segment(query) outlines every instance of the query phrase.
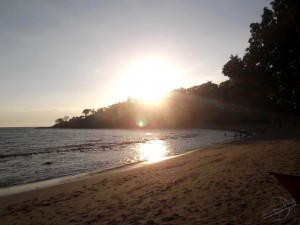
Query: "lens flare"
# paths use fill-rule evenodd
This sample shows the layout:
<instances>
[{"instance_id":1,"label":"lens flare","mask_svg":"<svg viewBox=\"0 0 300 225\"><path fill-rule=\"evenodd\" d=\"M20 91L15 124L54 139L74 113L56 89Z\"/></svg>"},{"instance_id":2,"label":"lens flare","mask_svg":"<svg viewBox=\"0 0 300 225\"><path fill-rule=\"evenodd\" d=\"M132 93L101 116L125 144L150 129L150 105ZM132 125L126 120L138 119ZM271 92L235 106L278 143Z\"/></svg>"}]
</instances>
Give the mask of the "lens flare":
<instances>
[{"instance_id":1,"label":"lens flare","mask_svg":"<svg viewBox=\"0 0 300 225\"><path fill-rule=\"evenodd\" d=\"M148 124L146 120L144 119L137 119L136 121L136 125L141 128L147 127L145 126Z\"/></svg>"}]
</instances>

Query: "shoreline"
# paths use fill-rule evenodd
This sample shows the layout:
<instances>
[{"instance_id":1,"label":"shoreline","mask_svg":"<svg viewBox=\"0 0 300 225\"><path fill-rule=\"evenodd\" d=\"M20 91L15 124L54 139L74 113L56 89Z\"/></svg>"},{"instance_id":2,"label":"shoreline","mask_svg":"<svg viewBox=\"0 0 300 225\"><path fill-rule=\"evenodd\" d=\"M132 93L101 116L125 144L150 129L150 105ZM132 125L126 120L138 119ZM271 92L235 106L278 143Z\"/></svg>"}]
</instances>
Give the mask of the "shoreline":
<instances>
[{"instance_id":1,"label":"shoreline","mask_svg":"<svg viewBox=\"0 0 300 225\"><path fill-rule=\"evenodd\" d=\"M236 140L232 140L226 141L201 148L190 149L183 153L173 155L165 157L161 160L157 162L150 163L146 161L142 161L121 165L122 166L113 167L101 170L98 170L82 173L59 177L48 179L42 180L26 183L5 187L0 187L0 197L12 195L45 188L54 186L64 184L75 181L79 181L92 176L101 174L106 173L108 174L116 172L129 170L151 164L157 163L162 161L169 160L175 157L179 157L184 155L189 154L195 151L199 151L204 150L207 148L215 147L221 145L249 140L249 138L253 138L255 136L245 136ZM224 130L227 131L234 131L232 130Z\"/></svg>"},{"instance_id":2,"label":"shoreline","mask_svg":"<svg viewBox=\"0 0 300 225\"><path fill-rule=\"evenodd\" d=\"M276 203L278 197L291 200L291 196L287 191L270 173L271 172L300 175L300 169L298 165L300 160L300 130L283 129L278 132L273 132L242 141L211 146L199 151L195 150L171 159L126 170L112 170L113 172L98 173L84 178L65 183L26 192L0 197L0 216L2 224L89 224L143 224L147 225L164 224L216 224L270 224L270 221L263 220L262 213ZM288 216L283 220L284 224L298 224L300 220L300 213L299 208L292 208Z\"/></svg>"},{"instance_id":3,"label":"shoreline","mask_svg":"<svg viewBox=\"0 0 300 225\"><path fill-rule=\"evenodd\" d=\"M58 184L64 183L81 178L81 177L88 176L95 173L101 173L112 170L117 169L121 169L123 166L126 170L126 167L134 166L136 164L142 164L146 161L137 161L139 162L134 162L113 167L85 172L72 174L60 177L56 177L48 179L37 180L35 181L8 186L0 187L0 196L3 196L31 190L44 187L51 186ZM220 127L219 128L190 128L192 129L211 130L235 132L240 132L245 136L230 139L232 140L223 141L218 143L212 144L198 148L194 148L186 150L182 153L179 153L165 157L163 158L170 158L188 153L197 150L202 150L208 147L214 146L216 145L229 143L239 141L253 137L253 135L246 135L246 132L243 130L238 130L228 129ZM30 127L31 129L34 127ZM182 128L177 128L180 129ZM149 129L152 130L154 129Z\"/></svg>"},{"instance_id":4,"label":"shoreline","mask_svg":"<svg viewBox=\"0 0 300 225\"><path fill-rule=\"evenodd\" d=\"M51 187L76 181L79 181L92 176L104 173L110 174L109 173L117 172L122 170L124 171L132 169L143 165L136 165L139 164L143 164L143 162L137 162L135 163L131 163L129 164L116 167L109 168L107 169L94 171L83 173L66 176L59 177L55 178L42 180L34 182L20 184L12 186L0 188L0 197L23 193L40 189Z\"/></svg>"},{"instance_id":5,"label":"shoreline","mask_svg":"<svg viewBox=\"0 0 300 225\"><path fill-rule=\"evenodd\" d=\"M105 169L92 171L53 178L25 183L4 187L0 187L0 197L5 196L26 192L38 189L45 188L70 182L83 179L90 176L99 174L109 172L116 170L116 172L123 169L125 170L130 169L136 168L138 166L142 166L148 162L146 161L138 161L140 162L135 162L118 166ZM229 128L228 125L225 127L221 126L217 127L213 127L189 128L192 129L203 129L224 131L235 132L240 132L245 135L245 136L227 141L222 142L199 148L190 149L183 153L169 156L165 157L161 161L187 154L196 151L205 150L206 148L210 148L215 146L244 141L255 138L258 134L249 134L246 130L248 126L236 124ZM72 128L53 128L56 129L74 129ZM253 127L257 127L257 124L252 124ZM268 124L267 126L272 127L272 124ZM177 128L180 129L187 129L185 128ZM46 126L45 129L49 129ZM29 128L34 128L33 126ZM89 129L88 127L84 129Z\"/></svg>"}]
</instances>

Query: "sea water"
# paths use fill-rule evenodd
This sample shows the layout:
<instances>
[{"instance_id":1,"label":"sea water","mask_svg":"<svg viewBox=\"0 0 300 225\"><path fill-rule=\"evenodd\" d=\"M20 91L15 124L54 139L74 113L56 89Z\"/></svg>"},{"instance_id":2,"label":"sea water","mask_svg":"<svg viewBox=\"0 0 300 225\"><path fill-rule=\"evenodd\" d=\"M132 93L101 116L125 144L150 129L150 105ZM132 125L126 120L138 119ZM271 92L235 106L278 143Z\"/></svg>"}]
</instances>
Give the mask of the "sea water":
<instances>
[{"instance_id":1,"label":"sea water","mask_svg":"<svg viewBox=\"0 0 300 225\"><path fill-rule=\"evenodd\" d=\"M194 149L200 149L214 144L227 142L234 139L234 133L228 131L205 129L157 129L153 130L141 129L45 129L23 128L0 128L0 187L5 187L55 178L71 175L108 169L142 161L156 162L166 157L184 153Z\"/></svg>"}]
</instances>

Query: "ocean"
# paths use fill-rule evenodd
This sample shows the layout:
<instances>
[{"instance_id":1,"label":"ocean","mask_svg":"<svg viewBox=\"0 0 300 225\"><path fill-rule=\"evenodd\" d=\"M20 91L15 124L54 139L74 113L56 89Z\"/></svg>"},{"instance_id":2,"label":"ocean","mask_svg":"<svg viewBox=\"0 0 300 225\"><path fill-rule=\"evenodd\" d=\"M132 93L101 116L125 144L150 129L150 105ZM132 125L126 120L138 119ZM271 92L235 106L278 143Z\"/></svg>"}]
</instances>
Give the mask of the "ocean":
<instances>
[{"instance_id":1,"label":"ocean","mask_svg":"<svg viewBox=\"0 0 300 225\"><path fill-rule=\"evenodd\" d=\"M0 187L6 187L56 178L66 176L84 173L104 170L129 164L144 161L155 162L167 157L188 152L195 149L200 149L214 144L228 142L234 140L234 133L229 131L205 129L94 129L45 129L23 128L0 128Z\"/></svg>"}]
</instances>

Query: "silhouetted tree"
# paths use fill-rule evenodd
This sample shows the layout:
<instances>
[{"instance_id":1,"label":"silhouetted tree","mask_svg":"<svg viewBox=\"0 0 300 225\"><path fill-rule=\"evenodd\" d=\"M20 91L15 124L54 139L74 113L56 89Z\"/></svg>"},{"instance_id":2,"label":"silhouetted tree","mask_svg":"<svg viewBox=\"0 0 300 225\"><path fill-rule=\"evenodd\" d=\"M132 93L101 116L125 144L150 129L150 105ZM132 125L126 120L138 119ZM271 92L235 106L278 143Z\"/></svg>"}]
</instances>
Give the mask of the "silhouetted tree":
<instances>
[{"instance_id":1,"label":"silhouetted tree","mask_svg":"<svg viewBox=\"0 0 300 225\"><path fill-rule=\"evenodd\" d=\"M64 122L67 122L69 118L69 116L64 116L63 119Z\"/></svg>"},{"instance_id":2,"label":"silhouetted tree","mask_svg":"<svg viewBox=\"0 0 300 225\"><path fill-rule=\"evenodd\" d=\"M230 60L223 66L222 73L226 76L233 79L239 77L241 77L243 73L245 65L243 60L236 55L236 56L231 55L230 58Z\"/></svg>"},{"instance_id":3,"label":"silhouetted tree","mask_svg":"<svg viewBox=\"0 0 300 225\"><path fill-rule=\"evenodd\" d=\"M93 111L90 109L84 109L82 113L82 115L83 113L85 117Z\"/></svg>"},{"instance_id":4,"label":"silhouetted tree","mask_svg":"<svg viewBox=\"0 0 300 225\"><path fill-rule=\"evenodd\" d=\"M251 36L249 40L249 45L242 60L236 56L231 56L230 60L223 66L223 74L229 77L234 91L238 88L242 90L246 90L250 93L243 97L247 103L266 108L271 107L271 109L287 112L299 113L300 105L300 42L299 21L300 9L298 0L275 0L271 3L272 9L264 8L262 16L262 21L259 23L251 23L250 28ZM237 91L238 95L241 96L243 95ZM255 97L258 103L255 104ZM238 82L234 79L238 77Z\"/></svg>"},{"instance_id":5,"label":"silhouetted tree","mask_svg":"<svg viewBox=\"0 0 300 225\"><path fill-rule=\"evenodd\" d=\"M63 118L59 118L55 120L56 125L57 124L60 124L64 122L64 119Z\"/></svg>"}]
</instances>

